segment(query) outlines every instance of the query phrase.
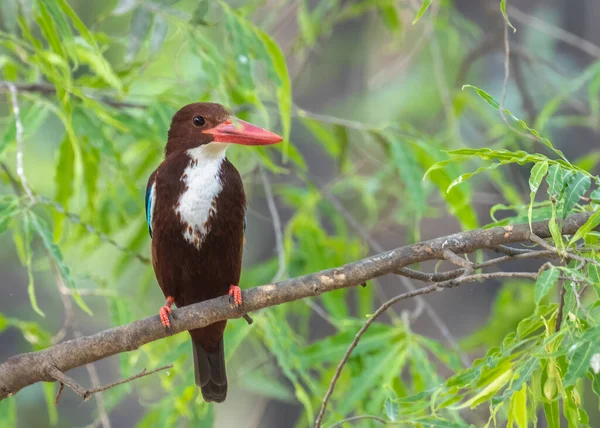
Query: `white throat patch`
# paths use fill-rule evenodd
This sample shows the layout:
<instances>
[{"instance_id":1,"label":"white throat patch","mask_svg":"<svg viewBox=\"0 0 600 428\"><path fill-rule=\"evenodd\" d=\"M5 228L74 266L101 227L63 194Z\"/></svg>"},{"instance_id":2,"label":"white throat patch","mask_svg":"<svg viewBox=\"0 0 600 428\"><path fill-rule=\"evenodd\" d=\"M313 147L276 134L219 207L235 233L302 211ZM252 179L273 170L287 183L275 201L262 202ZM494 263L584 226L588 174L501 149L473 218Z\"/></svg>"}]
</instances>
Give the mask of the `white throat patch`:
<instances>
[{"instance_id":1,"label":"white throat patch","mask_svg":"<svg viewBox=\"0 0 600 428\"><path fill-rule=\"evenodd\" d=\"M175 212L179 217L184 227L183 238L199 249L206 236L210 231L209 218L217 214L216 199L222 189L222 183L220 177L220 172L228 144L220 143L210 143L187 151L191 161L184 171L182 179L187 188L181 195L175 208Z\"/></svg>"}]
</instances>

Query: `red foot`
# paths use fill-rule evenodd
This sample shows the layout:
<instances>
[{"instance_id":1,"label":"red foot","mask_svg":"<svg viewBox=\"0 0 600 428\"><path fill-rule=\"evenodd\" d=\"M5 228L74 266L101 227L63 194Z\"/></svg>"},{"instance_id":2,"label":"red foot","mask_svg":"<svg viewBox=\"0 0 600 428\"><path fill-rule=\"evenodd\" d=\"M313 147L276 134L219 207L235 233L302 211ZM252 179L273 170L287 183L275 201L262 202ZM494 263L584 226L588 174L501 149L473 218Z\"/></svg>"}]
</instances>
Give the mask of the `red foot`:
<instances>
[{"instance_id":1,"label":"red foot","mask_svg":"<svg viewBox=\"0 0 600 428\"><path fill-rule=\"evenodd\" d=\"M241 306L242 302L242 296L240 287L236 285L230 285L229 290L230 302L234 304L236 306Z\"/></svg>"},{"instance_id":2,"label":"red foot","mask_svg":"<svg viewBox=\"0 0 600 428\"><path fill-rule=\"evenodd\" d=\"M161 322L166 328L170 328L171 327L171 323L169 317L172 316L172 311L171 307L174 302L174 298L170 296L166 299L166 304L160 308L159 313L159 317L160 315Z\"/></svg>"}]
</instances>

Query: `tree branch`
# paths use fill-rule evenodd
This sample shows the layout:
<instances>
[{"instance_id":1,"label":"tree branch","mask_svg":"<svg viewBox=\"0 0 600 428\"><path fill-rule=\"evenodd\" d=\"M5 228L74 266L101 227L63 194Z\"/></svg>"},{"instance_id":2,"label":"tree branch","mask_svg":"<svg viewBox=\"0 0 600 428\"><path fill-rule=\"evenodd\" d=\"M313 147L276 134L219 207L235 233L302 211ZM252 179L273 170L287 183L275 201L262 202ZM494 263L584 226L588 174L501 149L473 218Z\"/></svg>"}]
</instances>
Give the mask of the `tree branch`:
<instances>
[{"instance_id":1,"label":"tree branch","mask_svg":"<svg viewBox=\"0 0 600 428\"><path fill-rule=\"evenodd\" d=\"M530 241L531 232L527 224L468 231L402 247L375 255L343 266L245 290L243 307L238 308L230 306L227 295L174 310L176 319L172 327L173 334L203 327L221 320L243 317L245 313L321 294L343 288L356 286L374 278L396 272L401 268L424 261L445 259L444 250L459 254L469 253L481 249L494 249L501 245ZM56 381L57 371L64 373L68 370L88 364L116 354L135 350L143 345L166 337L167 333L159 320L159 316L155 315L129 324L109 329L90 336L81 337L55 345L41 351L22 354L10 358L0 365L0 400L10 396L27 386L42 381ZM580 213L568 217L563 224L563 234L572 236L589 218L592 213ZM441 289L450 284L438 283L395 297L394 302ZM551 237L547 222L535 222L532 233L541 239ZM454 282L488 278L481 275L470 275L450 280Z\"/></svg>"}]
</instances>

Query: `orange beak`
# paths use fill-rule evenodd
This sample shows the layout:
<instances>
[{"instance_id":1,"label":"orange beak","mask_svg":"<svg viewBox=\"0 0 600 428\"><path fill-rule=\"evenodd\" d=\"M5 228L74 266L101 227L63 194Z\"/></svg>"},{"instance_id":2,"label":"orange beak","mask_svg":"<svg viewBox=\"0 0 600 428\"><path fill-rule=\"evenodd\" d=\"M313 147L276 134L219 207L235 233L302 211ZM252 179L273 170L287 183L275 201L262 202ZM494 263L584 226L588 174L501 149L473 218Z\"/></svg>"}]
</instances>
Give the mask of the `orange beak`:
<instances>
[{"instance_id":1,"label":"orange beak","mask_svg":"<svg viewBox=\"0 0 600 428\"><path fill-rule=\"evenodd\" d=\"M274 144L282 141L282 137L276 134L234 117L231 117L230 119L211 129L203 132L213 135L213 141L218 142L257 146Z\"/></svg>"}]
</instances>

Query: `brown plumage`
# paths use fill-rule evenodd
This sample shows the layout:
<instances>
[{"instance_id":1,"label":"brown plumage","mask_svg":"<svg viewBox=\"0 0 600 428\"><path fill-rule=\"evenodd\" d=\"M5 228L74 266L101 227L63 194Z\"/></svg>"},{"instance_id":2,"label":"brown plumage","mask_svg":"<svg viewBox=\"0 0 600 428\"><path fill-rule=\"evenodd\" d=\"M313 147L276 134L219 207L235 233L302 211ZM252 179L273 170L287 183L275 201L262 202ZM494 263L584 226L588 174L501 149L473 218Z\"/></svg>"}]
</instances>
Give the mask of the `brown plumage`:
<instances>
[{"instance_id":1,"label":"brown plumage","mask_svg":"<svg viewBox=\"0 0 600 428\"><path fill-rule=\"evenodd\" d=\"M161 309L162 324L169 325L170 299L179 307L228 294L239 282L241 271L245 221L245 195L241 178L237 170L224 156L226 141L249 145L270 144L282 140L274 134L233 118L221 105L209 103L195 103L184 107L174 115L168 137L164 160L150 177L147 189L147 213L152 242L152 259L156 277L168 303ZM204 328L189 331L193 341L196 384L201 387L205 401L221 402L226 398L227 388L223 344L223 335L227 321L221 321ZM190 219L201 219L201 224L189 224ZM210 189L217 189L213 199ZM204 172L214 168L215 174Z\"/></svg>"}]
</instances>

